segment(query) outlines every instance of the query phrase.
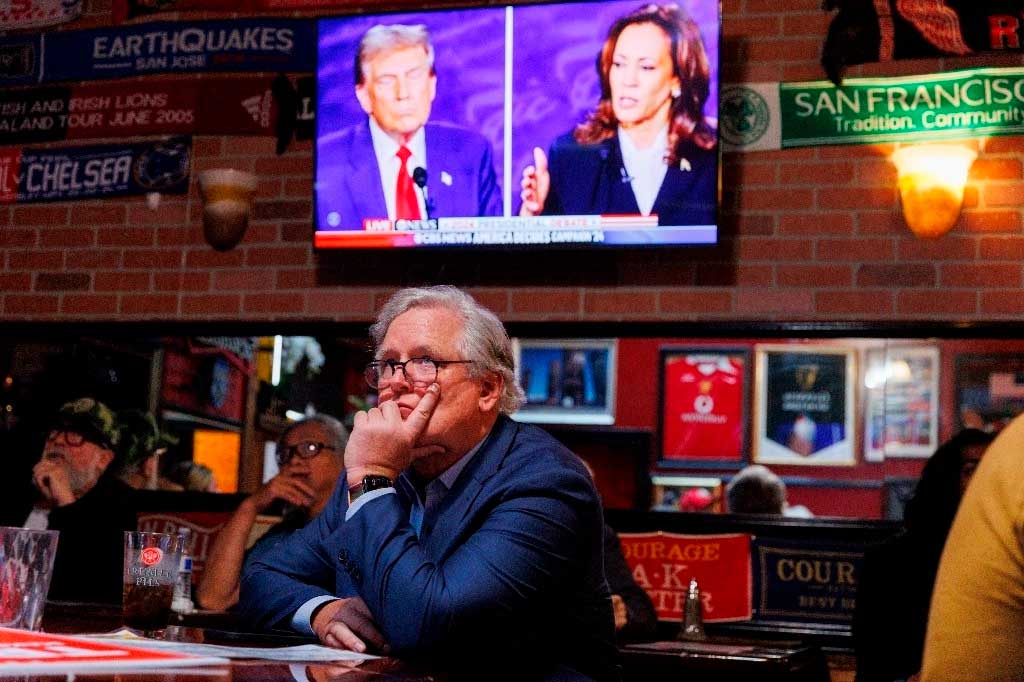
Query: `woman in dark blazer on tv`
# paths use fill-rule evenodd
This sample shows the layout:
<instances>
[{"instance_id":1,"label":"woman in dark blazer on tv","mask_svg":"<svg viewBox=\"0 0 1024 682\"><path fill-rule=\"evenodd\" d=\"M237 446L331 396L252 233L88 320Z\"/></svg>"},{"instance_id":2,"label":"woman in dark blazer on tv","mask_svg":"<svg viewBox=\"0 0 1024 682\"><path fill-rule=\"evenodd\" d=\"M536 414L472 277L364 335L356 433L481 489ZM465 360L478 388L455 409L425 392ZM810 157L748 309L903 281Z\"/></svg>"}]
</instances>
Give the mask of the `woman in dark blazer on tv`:
<instances>
[{"instance_id":1,"label":"woman in dark blazer on tv","mask_svg":"<svg viewBox=\"0 0 1024 682\"><path fill-rule=\"evenodd\" d=\"M611 27L598 59L602 96L595 111L570 133L555 140L547 157L540 148L534 148L534 164L523 170L520 215L559 214L657 214L659 225L714 225L717 200L717 137L714 125L705 118L704 107L709 95L710 69L697 24L678 6L650 4L617 20Z\"/></svg>"}]
</instances>

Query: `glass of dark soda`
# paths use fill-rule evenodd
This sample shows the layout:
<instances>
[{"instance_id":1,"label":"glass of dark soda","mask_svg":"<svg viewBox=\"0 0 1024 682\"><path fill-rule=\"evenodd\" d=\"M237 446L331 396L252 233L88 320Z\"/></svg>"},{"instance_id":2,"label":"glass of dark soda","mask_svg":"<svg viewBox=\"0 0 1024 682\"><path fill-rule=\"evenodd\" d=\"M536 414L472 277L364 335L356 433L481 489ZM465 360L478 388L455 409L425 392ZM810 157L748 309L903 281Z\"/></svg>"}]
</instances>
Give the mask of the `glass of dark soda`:
<instances>
[{"instance_id":1,"label":"glass of dark soda","mask_svg":"<svg viewBox=\"0 0 1024 682\"><path fill-rule=\"evenodd\" d=\"M123 622L127 627L140 630L147 634L153 634L167 627L170 614L174 586L183 545L183 538L176 534L134 531L125 531L123 587Z\"/></svg>"}]
</instances>

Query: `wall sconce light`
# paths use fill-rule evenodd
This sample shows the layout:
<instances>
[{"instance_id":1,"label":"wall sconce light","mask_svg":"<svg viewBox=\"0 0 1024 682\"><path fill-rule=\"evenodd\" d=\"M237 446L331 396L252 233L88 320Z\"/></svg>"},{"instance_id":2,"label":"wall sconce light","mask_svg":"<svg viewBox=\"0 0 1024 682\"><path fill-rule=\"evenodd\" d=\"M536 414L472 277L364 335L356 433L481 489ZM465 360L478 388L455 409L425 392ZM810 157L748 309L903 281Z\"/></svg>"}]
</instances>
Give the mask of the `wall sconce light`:
<instances>
[{"instance_id":1,"label":"wall sconce light","mask_svg":"<svg viewBox=\"0 0 1024 682\"><path fill-rule=\"evenodd\" d=\"M237 245L244 235L247 228L253 197L257 188L257 177L251 173L228 168L205 170L199 176L200 188L203 200L203 226L205 238L216 251L226 251Z\"/></svg>"},{"instance_id":2,"label":"wall sconce light","mask_svg":"<svg viewBox=\"0 0 1024 682\"><path fill-rule=\"evenodd\" d=\"M945 234L954 226L960 214L968 172L977 155L973 149L953 144L937 144L903 147L897 149L890 157L898 171L898 182L905 221L916 236L924 238L936 238Z\"/></svg>"}]
</instances>

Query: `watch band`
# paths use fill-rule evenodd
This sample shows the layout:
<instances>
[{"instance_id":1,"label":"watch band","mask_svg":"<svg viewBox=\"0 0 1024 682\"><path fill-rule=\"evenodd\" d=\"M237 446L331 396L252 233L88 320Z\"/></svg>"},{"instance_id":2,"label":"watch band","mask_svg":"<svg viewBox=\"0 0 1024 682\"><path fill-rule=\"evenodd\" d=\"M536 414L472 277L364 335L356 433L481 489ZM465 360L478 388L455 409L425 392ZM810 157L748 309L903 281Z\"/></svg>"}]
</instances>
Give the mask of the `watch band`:
<instances>
[{"instance_id":1,"label":"watch band","mask_svg":"<svg viewBox=\"0 0 1024 682\"><path fill-rule=\"evenodd\" d=\"M395 486L393 480L383 475L368 475L363 477L361 482L349 488L349 505L353 502L360 496L375 489L376 490Z\"/></svg>"}]
</instances>

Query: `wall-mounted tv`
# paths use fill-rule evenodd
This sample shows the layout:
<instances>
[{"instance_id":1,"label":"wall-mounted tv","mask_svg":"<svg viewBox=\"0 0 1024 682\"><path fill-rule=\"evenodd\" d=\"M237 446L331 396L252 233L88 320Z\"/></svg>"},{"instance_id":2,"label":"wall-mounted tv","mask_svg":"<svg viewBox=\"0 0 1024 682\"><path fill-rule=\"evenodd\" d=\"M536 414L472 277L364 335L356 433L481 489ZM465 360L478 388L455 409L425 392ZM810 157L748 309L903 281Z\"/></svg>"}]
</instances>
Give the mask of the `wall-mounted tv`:
<instances>
[{"instance_id":1,"label":"wall-mounted tv","mask_svg":"<svg viewBox=\"0 0 1024 682\"><path fill-rule=\"evenodd\" d=\"M611 0L363 15L319 20L318 42L315 207L315 246L321 248L594 246L714 244L717 240L719 176L717 121L720 25L719 0L688 0L644 5L634 0Z\"/></svg>"}]
</instances>

